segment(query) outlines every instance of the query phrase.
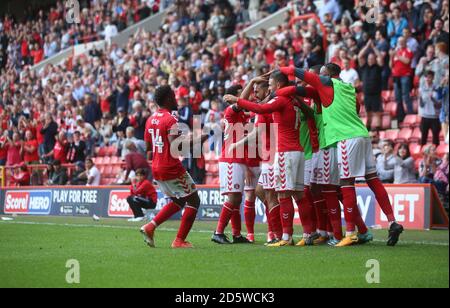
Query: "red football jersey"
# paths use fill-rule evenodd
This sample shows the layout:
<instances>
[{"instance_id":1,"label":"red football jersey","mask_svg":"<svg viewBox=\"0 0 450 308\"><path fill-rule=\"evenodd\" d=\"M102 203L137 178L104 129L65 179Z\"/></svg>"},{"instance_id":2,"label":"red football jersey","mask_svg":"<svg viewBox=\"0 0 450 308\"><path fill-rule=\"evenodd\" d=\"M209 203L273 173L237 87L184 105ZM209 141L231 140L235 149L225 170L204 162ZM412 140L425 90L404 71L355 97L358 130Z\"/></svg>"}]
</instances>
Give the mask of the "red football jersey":
<instances>
[{"instance_id":1,"label":"red football jersey","mask_svg":"<svg viewBox=\"0 0 450 308\"><path fill-rule=\"evenodd\" d=\"M224 130L224 142L222 146L222 153L219 162L230 163L235 163L246 164L245 153L245 149L241 158L236 158L241 151L236 150L232 153L228 153L230 145L240 141L244 138L245 134L244 128L248 120L248 118L243 111L237 112L230 106L225 110L223 119L225 127ZM235 124L241 124L241 126Z\"/></svg>"},{"instance_id":2,"label":"red football jersey","mask_svg":"<svg viewBox=\"0 0 450 308\"><path fill-rule=\"evenodd\" d=\"M169 136L174 135L178 135L178 119L166 109L161 109L147 120L144 139L151 144L153 156L152 167L152 171L154 179L160 181L165 181L174 180L183 175L186 171L183 167L178 157L173 157L171 154Z\"/></svg>"},{"instance_id":3,"label":"red football jersey","mask_svg":"<svg viewBox=\"0 0 450 308\"><path fill-rule=\"evenodd\" d=\"M249 167L259 167L261 164L262 159L261 158L258 151L258 139L256 139L256 143L253 143L249 144L245 147L245 151L246 165ZM257 113L250 113L250 115L248 118L248 123L251 124L253 122L253 126L256 130Z\"/></svg>"},{"instance_id":4,"label":"red football jersey","mask_svg":"<svg viewBox=\"0 0 450 308\"><path fill-rule=\"evenodd\" d=\"M272 162L275 155L275 147L271 147L272 140L276 141L277 137L276 135L272 135L277 131L271 128L273 125L273 118L272 114L261 114L257 116L256 125L258 129L263 126L265 126L265 130L261 132L262 134L261 139L263 143L262 145L262 162Z\"/></svg>"},{"instance_id":5,"label":"red football jersey","mask_svg":"<svg viewBox=\"0 0 450 308\"><path fill-rule=\"evenodd\" d=\"M276 97L267 104L261 105L241 99L238 100L238 105L244 109L255 112L259 114L273 114L273 122L278 125L277 152L290 152L303 151L300 141L299 135L300 133L300 123L301 109L293 103L293 99L289 97Z\"/></svg>"}]
</instances>

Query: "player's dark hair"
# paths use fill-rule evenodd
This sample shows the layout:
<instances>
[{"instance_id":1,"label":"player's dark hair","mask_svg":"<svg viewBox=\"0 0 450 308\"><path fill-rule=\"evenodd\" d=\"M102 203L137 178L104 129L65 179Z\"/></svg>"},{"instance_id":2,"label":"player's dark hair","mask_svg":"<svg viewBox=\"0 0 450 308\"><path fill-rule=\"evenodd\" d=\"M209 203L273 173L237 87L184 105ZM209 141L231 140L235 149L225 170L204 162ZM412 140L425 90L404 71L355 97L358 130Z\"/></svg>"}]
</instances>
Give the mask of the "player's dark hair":
<instances>
[{"instance_id":1,"label":"player's dark hair","mask_svg":"<svg viewBox=\"0 0 450 308\"><path fill-rule=\"evenodd\" d=\"M226 90L225 94L228 95L230 95L237 96L239 91L243 89L241 85L234 85L232 86L227 89Z\"/></svg>"},{"instance_id":2,"label":"player's dark hair","mask_svg":"<svg viewBox=\"0 0 450 308\"><path fill-rule=\"evenodd\" d=\"M325 65L326 69L327 69L330 76L331 77L339 76L341 72L341 70L340 66L334 63L329 63Z\"/></svg>"},{"instance_id":3,"label":"player's dark hair","mask_svg":"<svg viewBox=\"0 0 450 308\"><path fill-rule=\"evenodd\" d=\"M406 159L410 157L411 157L410 149L409 148L408 144L404 143L402 144L401 144L397 151L397 156L399 156L400 158L399 152L402 148L403 149L406 151L406 155L405 157L401 157L402 159Z\"/></svg>"},{"instance_id":4,"label":"player's dark hair","mask_svg":"<svg viewBox=\"0 0 450 308\"><path fill-rule=\"evenodd\" d=\"M137 175L147 176L147 174L146 170L141 168L142 169L138 169L136 172L136 176Z\"/></svg>"},{"instance_id":5,"label":"player's dark hair","mask_svg":"<svg viewBox=\"0 0 450 308\"><path fill-rule=\"evenodd\" d=\"M270 78L274 79L277 82L285 86L289 84L289 80L288 76L284 74L280 71L277 71L273 73Z\"/></svg>"},{"instance_id":6,"label":"player's dark hair","mask_svg":"<svg viewBox=\"0 0 450 308\"><path fill-rule=\"evenodd\" d=\"M264 88L269 88L269 83L267 82L262 82L258 84L259 87Z\"/></svg>"},{"instance_id":7,"label":"player's dark hair","mask_svg":"<svg viewBox=\"0 0 450 308\"><path fill-rule=\"evenodd\" d=\"M322 66L323 65L317 65L313 66L309 69L311 70L315 73L317 74L321 74L320 73Z\"/></svg>"},{"instance_id":8,"label":"player's dark hair","mask_svg":"<svg viewBox=\"0 0 450 308\"><path fill-rule=\"evenodd\" d=\"M173 91L171 87L169 85L165 85L159 87L155 90L154 99L157 105L161 107L164 107L167 100L170 96Z\"/></svg>"}]
</instances>

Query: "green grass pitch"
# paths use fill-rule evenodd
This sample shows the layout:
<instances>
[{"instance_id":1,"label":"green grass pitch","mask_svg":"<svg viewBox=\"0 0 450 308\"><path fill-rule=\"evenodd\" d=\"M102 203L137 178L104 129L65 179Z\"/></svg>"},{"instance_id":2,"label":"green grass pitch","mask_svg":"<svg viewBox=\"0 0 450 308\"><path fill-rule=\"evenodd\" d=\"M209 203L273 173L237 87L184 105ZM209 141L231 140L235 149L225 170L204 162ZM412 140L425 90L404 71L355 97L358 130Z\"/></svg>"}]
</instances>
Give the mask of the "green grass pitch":
<instances>
[{"instance_id":1,"label":"green grass pitch","mask_svg":"<svg viewBox=\"0 0 450 308\"><path fill-rule=\"evenodd\" d=\"M142 237L138 232L140 225L129 223L123 220L105 219L98 223L86 218L46 217L17 217L13 222L0 221L0 287L164 287L175 288L240 287L259 288L290 287L294 288L317 287L449 287L449 231L406 231L397 247L393 248L385 246L386 230L374 231L376 241L367 245L344 248L316 247L306 247L268 248L263 246L265 225L257 225L258 243L254 245L240 245L217 246L209 240L216 223L197 222L188 240L196 246L193 250L172 250L170 245L175 236L179 222L170 222L162 226L156 235L157 249L151 249L144 245ZM67 284L66 279L66 261L74 258L80 263L80 284ZM367 284L366 275L369 270L365 264L372 258L380 262L380 284Z\"/></svg>"}]
</instances>

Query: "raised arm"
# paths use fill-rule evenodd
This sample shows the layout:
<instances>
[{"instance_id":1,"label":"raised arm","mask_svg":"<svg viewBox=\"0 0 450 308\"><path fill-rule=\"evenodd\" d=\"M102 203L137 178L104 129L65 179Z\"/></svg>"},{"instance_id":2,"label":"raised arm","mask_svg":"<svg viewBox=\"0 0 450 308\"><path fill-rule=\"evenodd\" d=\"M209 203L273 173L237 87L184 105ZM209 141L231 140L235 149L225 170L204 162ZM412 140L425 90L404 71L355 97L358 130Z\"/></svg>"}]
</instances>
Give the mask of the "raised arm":
<instances>
[{"instance_id":1,"label":"raised arm","mask_svg":"<svg viewBox=\"0 0 450 308\"><path fill-rule=\"evenodd\" d=\"M257 113L258 114L269 114L278 111L282 109L281 101L277 98L276 98L267 104L262 105L255 103L242 99L238 99L237 104L240 108Z\"/></svg>"}]
</instances>

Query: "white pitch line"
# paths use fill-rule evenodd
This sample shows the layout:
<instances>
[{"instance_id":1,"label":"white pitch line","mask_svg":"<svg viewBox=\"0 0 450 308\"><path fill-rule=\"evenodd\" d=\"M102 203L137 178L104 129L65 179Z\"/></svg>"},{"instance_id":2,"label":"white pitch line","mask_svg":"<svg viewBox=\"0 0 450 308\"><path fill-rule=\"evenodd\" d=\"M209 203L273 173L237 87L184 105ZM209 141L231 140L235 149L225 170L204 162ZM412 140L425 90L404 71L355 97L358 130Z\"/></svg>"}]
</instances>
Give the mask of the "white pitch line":
<instances>
[{"instance_id":1,"label":"white pitch line","mask_svg":"<svg viewBox=\"0 0 450 308\"><path fill-rule=\"evenodd\" d=\"M35 225L48 226L70 227L83 228L100 228L111 229L134 230L138 230L140 226L127 226L105 225L100 225L78 224L68 224L44 222L38 222L16 221L0 221L0 223L7 224ZM449 243L428 241L400 241L400 243L408 245L423 245L436 246L449 247ZM170 232L178 232L178 229L170 228L158 228L159 231ZM213 231L209 230L192 230L191 233L203 233L212 234ZM374 242L379 243L385 243L385 240L379 240L375 239ZM255 233L256 236L266 236L266 233Z\"/></svg>"}]
</instances>

